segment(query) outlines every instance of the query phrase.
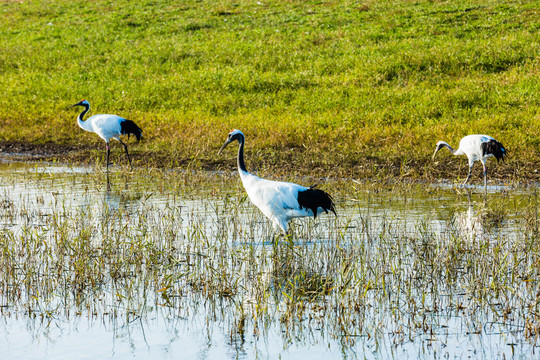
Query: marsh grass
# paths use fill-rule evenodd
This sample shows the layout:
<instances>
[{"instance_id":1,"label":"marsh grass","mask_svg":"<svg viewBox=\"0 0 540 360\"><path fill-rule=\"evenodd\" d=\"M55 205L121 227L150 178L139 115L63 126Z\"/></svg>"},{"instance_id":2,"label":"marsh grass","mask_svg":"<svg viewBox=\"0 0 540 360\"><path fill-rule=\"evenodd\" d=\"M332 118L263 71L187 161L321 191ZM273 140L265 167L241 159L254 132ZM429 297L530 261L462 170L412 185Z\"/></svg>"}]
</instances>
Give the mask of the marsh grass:
<instances>
[{"instance_id":1,"label":"marsh grass","mask_svg":"<svg viewBox=\"0 0 540 360\"><path fill-rule=\"evenodd\" d=\"M59 0L23 2L9 1L0 3L0 86L4 93L0 100L0 143L34 147L41 153L55 150L49 157L61 156L80 161L103 164L104 148L102 140L77 128L75 111L65 108L84 97L92 103L92 113L115 113L134 120L144 129L145 142L131 148L136 165L178 167L194 165L200 168L232 167L235 163L215 154L230 128L241 128L248 138L247 157L253 168L277 170L292 167L303 173L377 177L439 178L466 174L466 162L445 158L438 167L428 160L438 139L455 144L467 133L489 133L504 143L513 156L510 164L494 167L492 174L506 181L538 177L532 170L538 167L539 44L539 14L535 2L474 0L456 3L445 1L323 2L183 1L180 5L164 1L97 1L89 2ZM121 149L114 149L113 160L122 157Z\"/></svg>"},{"instance_id":2,"label":"marsh grass","mask_svg":"<svg viewBox=\"0 0 540 360\"><path fill-rule=\"evenodd\" d=\"M36 173L14 175L3 187L0 200L1 245L0 254L0 311L4 317L41 318L45 323L81 317L128 322L162 313L169 319L200 316L208 322L223 322L233 350L241 348L249 341L267 337L278 327L285 347L299 341L335 341L347 352L362 344L373 346L386 340L399 347L422 341L444 343L448 337L501 333L515 343L536 343L539 332L538 274L540 254L536 242L538 231L537 192L528 190L519 195L491 194L486 200L473 194L469 211L461 198L448 190L433 188L427 197L419 196L418 186L357 185L352 197L367 201L342 201L337 208L341 216L294 222L292 239L277 239L267 220L238 192L238 180L226 174L149 171L126 180L125 175L114 173L112 191L103 191L103 174L70 175ZM338 181L327 184L340 199L346 185ZM23 192L17 185L24 178Z\"/></svg>"}]
</instances>

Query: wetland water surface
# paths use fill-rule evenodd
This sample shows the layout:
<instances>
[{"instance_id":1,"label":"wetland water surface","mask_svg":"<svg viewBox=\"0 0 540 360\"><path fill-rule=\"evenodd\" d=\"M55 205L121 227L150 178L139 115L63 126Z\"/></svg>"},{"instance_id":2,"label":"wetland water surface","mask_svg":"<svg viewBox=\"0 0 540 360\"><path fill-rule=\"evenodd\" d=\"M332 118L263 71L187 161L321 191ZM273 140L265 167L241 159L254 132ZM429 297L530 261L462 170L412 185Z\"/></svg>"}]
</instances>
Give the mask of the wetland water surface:
<instances>
[{"instance_id":1,"label":"wetland water surface","mask_svg":"<svg viewBox=\"0 0 540 360\"><path fill-rule=\"evenodd\" d=\"M321 185L336 198L338 215L293 221L293 239L275 241L272 226L246 198L236 173L137 171L131 174L112 173L109 190L103 173L84 168L9 163L0 165L0 359L79 358L263 358L319 358L525 358L538 357L540 252L538 248L539 221L536 188L489 187L487 195L473 187L461 195L448 185L422 184L397 186L334 180ZM289 179L309 185L310 179Z\"/></svg>"}]
</instances>

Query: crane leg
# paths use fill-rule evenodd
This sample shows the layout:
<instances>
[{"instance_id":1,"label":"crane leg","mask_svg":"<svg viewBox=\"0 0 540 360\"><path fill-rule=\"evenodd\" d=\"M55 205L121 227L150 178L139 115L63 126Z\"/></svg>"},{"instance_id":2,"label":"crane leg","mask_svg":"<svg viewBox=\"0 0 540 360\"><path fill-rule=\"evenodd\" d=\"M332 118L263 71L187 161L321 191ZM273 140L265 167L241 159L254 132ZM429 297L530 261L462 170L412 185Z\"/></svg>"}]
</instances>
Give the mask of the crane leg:
<instances>
[{"instance_id":1,"label":"crane leg","mask_svg":"<svg viewBox=\"0 0 540 360\"><path fill-rule=\"evenodd\" d=\"M287 223L287 222L280 224L280 226L284 233L287 238L290 234L288 230Z\"/></svg>"},{"instance_id":2,"label":"crane leg","mask_svg":"<svg viewBox=\"0 0 540 360\"><path fill-rule=\"evenodd\" d=\"M276 220L273 220L273 226L275 230L277 230L281 229L283 232L285 236L285 237L289 235L288 226L287 222L280 221Z\"/></svg>"},{"instance_id":3,"label":"crane leg","mask_svg":"<svg viewBox=\"0 0 540 360\"><path fill-rule=\"evenodd\" d=\"M487 190L487 168L485 164L484 164L483 168L484 180L484 185L486 192Z\"/></svg>"},{"instance_id":4,"label":"crane leg","mask_svg":"<svg viewBox=\"0 0 540 360\"><path fill-rule=\"evenodd\" d=\"M462 185L463 186L467 183L471 176L472 170L472 166L469 166L469 171L466 179Z\"/></svg>"},{"instance_id":5,"label":"crane leg","mask_svg":"<svg viewBox=\"0 0 540 360\"><path fill-rule=\"evenodd\" d=\"M111 188L110 183L109 173L108 170L106 174L107 182L107 192L110 192Z\"/></svg>"},{"instance_id":6,"label":"crane leg","mask_svg":"<svg viewBox=\"0 0 540 360\"><path fill-rule=\"evenodd\" d=\"M128 160L130 167L131 171L133 169L132 166L131 159L129 154L127 145L123 142L120 140L119 140L120 142L124 147Z\"/></svg>"},{"instance_id":7,"label":"crane leg","mask_svg":"<svg viewBox=\"0 0 540 360\"><path fill-rule=\"evenodd\" d=\"M109 143L106 143L107 156L106 157L106 167L108 173L109 164L110 150L110 148Z\"/></svg>"}]
</instances>

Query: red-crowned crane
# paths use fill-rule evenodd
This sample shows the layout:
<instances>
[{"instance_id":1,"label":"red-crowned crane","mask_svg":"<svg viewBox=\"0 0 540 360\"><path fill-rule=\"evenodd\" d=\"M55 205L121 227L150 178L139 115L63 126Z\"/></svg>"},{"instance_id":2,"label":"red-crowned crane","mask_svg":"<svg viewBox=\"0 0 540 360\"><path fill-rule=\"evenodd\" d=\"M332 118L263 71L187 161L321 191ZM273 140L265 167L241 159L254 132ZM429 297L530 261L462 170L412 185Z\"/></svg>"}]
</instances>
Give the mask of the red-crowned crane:
<instances>
[{"instance_id":1,"label":"red-crowned crane","mask_svg":"<svg viewBox=\"0 0 540 360\"><path fill-rule=\"evenodd\" d=\"M492 137L487 135L476 135L468 135L462 138L457 150L453 149L449 144L443 141L439 141L436 145L436 148L432 158L434 160L437 153L440 149L444 147L448 148L451 153L455 155L466 155L469 162L469 170L468 175L463 184L463 187L465 185L471 176L472 169L475 161L479 161L483 164L484 186L487 190L487 171L486 162L488 158L494 156L498 161L502 159L503 161L508 152L503 145Z\"/></svg>"},{"instance_id":2,"label":"red-crowned crane","mask_svg":"<svg viewBox=\"0 0 540 360\"><path fill-rule=\"evenodd\" d=\"M294 183L275 181L264 179L251 174L247 171L244 161L244 148L245 138L243 133L239 130L235 129L229 133L227 139L217 154L220 154L227 145L235 140L239 142L237 163L241 180L251 202L259 208L263 214L272 221L274 228L280 227L288 236L288 222L293 218L311 216L316 217L319 213L331 211L336 215L333 199L329 194L322 190L317 189L313 186L309 187L305 187Z\"/></svg>"},{"instance_id":3,"label":"red-crowned crane","mask_svg":"<svg viewBox=\"0 0 540 360\"><path fill-rule=\"evenodd\" d=\"M94 115L83 122L84 115L89 111L90 107L88 100L82 100L79 102L69 107L81 106L85 108L79 115L77 119L78 125L83 129L90 132L93 132L100 136L106 143L107 156L106 160L108 172L110 151L109 141L112 138L120 142L124 147L131 169L132 169L131 159L128 150L127 145L120 140L120 135L128 135L128 140L131 133L134 135L138 142L142 136L142 131L133 121L125 119L117 115L103 114Z\"/></svg>"}]
</instances>

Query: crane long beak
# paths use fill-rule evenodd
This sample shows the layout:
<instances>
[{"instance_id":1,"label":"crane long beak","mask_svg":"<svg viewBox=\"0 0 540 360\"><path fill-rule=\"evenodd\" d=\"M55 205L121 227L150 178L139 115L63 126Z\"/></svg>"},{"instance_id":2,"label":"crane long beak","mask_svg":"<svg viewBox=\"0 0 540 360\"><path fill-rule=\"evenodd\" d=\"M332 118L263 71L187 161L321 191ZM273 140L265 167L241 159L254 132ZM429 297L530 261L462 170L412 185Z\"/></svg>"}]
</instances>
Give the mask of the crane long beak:
<instances>
[{"instance_id":1,"label":"crane long beak","mask_svg":"<svg viewBox=\"0 0 540 360\"><path fill-rule=\"evenodd\" d=\"M228 139L227 139L218 152L218 154L219 156L222 152L231 141Z\"/></svg>"},{"instance_id":2,"label":"crane long beak","mask_svg":"<svg viewBox=\"0 0 540 360\"><path fill-rule=\"evenodd\" d=\"M74 104L70 106L67 107L70 108L80 105L79 104L79 103L75 103L77 104Z\"/></svg>"},{"instance_id":3,"label":"crane long beak","mask_svg":"<svg viewBox=\"0 0 540 360\"><path fill-rule=\"evenodd\" d=\"M437 153L440 149L441 148L437 146L434 153L432 157L432 160L433 162Z\"/></svg>"}]
</instances>

